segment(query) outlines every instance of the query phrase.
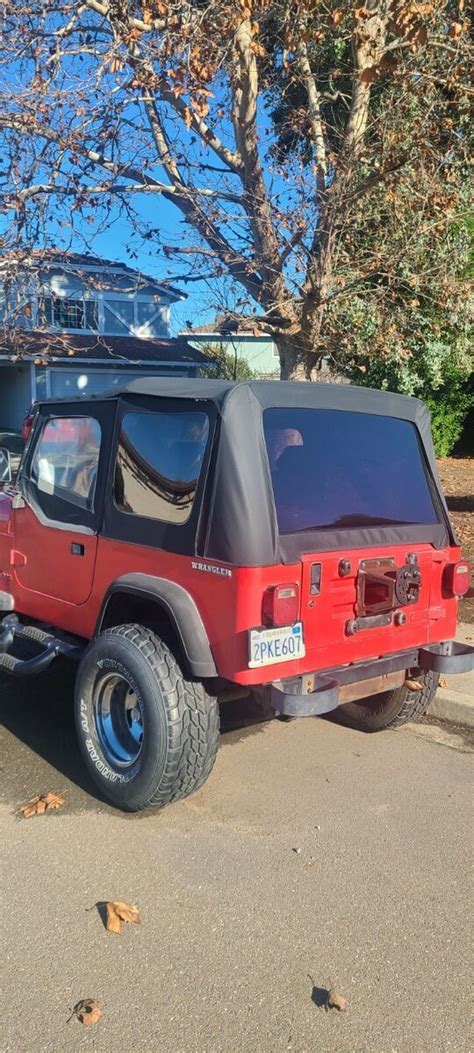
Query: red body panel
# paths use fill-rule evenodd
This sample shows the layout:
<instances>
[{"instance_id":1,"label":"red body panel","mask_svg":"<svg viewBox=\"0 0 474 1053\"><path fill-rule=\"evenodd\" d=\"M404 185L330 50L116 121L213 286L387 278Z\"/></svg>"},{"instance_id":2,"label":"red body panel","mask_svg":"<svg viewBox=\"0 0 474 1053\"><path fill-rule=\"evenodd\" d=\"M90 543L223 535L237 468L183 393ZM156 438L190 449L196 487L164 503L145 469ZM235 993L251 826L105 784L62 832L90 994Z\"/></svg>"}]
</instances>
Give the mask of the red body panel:
<instances>
[{"instance_id":1,"label":"red body panel","mask_svg":"<svg viewBox=\"0 0 474 1053\"><path fill-rule=\"evenodd\" d=\"M18 554L15 569L15 576L18 586L22 590L41 594L41 604L53 594L58 599L73 604L83 604L89 597L93 583L98 540L96 535L79 533L71 529L58 529L43 525L29 506L14 511L14 531L15 549ZM82 555L72 555L72 544L80 545L83 551ZM22 554L26 562L21 561Z\"/></svg>"},{"instance_id":2,"label":"red body panel","mask_svg":"<svg viewBox=\"0 0 474 1053\"><path fill-rule=\"evenodd\" d=\"M219 675L238 684L251 685L281 679L454 638L456 626L457 599L443 597L442 578L444 566L461 558L457 546L438 550L427 544L306 555L296 565L259 568L229 568L232 576L222 576L192 566L201 561L151 548L62 530L40 524L28 507L12 511L9 499L0 494L0 586L14 593L16 611L89 638L93 635L105 594L114 580L127 573L139 572L166 578L183 586L195 600L205 626ZM394 557L398 565L404 565L408 552L416 552L423 580L418 603L405 608L406 624L365 630L352 637L345 634L345 622L355 616L355 580L360 560L370 557ZM253 670L248 669L248 630L261 625L262 596L267 586L295 582L300 586L301 602L300 617L303 623L307 657ZM322 564L321 593L313 598L310 593L310 567L315 561ZM337 567L342 556L350 561L352 569L348 577L340 578ZM84 543L86 555L79 557L71 555L71 542ZM14 537L10 523L14 517Z\"/></svg>"}]
</instances>

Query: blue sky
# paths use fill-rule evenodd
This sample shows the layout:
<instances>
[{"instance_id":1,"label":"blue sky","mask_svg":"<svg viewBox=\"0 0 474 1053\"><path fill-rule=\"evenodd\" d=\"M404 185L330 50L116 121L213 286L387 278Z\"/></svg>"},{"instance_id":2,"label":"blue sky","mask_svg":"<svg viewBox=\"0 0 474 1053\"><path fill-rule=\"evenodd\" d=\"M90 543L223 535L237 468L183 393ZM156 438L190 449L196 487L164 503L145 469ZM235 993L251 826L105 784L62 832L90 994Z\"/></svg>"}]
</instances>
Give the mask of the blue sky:
<instances>
[{"instance_id":1,"label":"blue sky","mask_svg":"<svg viewBox=\"0 0 474 1053\"><path fill-rule=\"evenodd\" d=\"M173 279L173 275L187 271L188 267L178 262L172 266L170 261L164 260L158 246L150 242L144 242L140 237L135 235L130 226L122 217L118 217L107 232L93 237L93 250L99 255L126 263L158 279ZM187 294L187 300L173 304L171 315L173 336L186 326L186 321L191 320L194 326L212 321L216 314L210 307L210 290L208 282L176 282L177 286ZM169 202L158 196L154 199L143 198L139 205L137 200L136 206L145 219L152 219L154 224L167 233L170 241L174 241L179 234L181 223L181 214ZM137 258L130 259L127 248L137 253ZM94 228L89 227L85 232L90 240ZM82 246L78 246L79 250L83 251Z\"/></svg>"},{"instance_id":2,"label":"blue sky","mask_svg":"<svg viewBox=\"0 0 474 1053\"><path fill-rule=\"evenodd\" d=\"M224 277L186 282L178 277L192 271L194 258L189 255L165 255L160 244L175 246L200 244L199 237L184 220L180 211L158 194L133 194L129 195L132 211L116 200L101 212L99 204L85 203L75 210L70 197L58 196L31 200L27 206L28 220L22 234L23 244L41 247L53 246L74 251L91 253L126 263L160 280L175 282L186 294L186 301L173 305L172 330L175 335L191 321L195 328L214 319L217 314L233 307L246 313L257 310L243 289ZM63 63L59 80L54 76L49 84L48 95L50 127L78 131L91 149L102 143L103 127L109 132L105 155L123 158L167 183L166 177L150 148L141 105L128 91L126 71L116 76L106 72L99 83L95 80L96 58L83 60L79 66L67 56ZM203 160L214 163L217 159L166 110L164 116L167 133L183 166L189 165L189 179L191 186ZM34 135L21 142L16 162L29 183L49 182L58 156L55 146L50 144L44 156L41 136L35 141ZM282 232L284 239L290 235L293 210L306 201L301 186L293 181L289 170L285 181L279 171L266 163L265 174L269 195L276 214L286 210L289 220ZM252 256L247 219L238 205L222 203L212 222L220 226L229 243L240 252ZM61 159L55 181L60 188L67 186L71 174L79 185L95 186L96 173L71 153ZM232 146L233 138L227 115L226 86L217 81L214 85L211 122L224 142ZM21 64L14 62L10 71L13 111L21 104L22 92L28 101L30 79L34 71L29 57ZM204 171L204 183L212 189L238 192L240 188L236 177L210 165ZM271 143L272 124L263 98L259 107L258 125L264 155ZM194 265L203 274L209 271L209 258L198 256ZM150 228L159 233L145 240L142 233ZM133 209L137 212L141 233L133 219ZM313 213L310 196L307 201L310 218ZM9 220L0 216L0 230ZM135 127L135 134L130 138L129 126ZM290 258L286 267L291 271Z\"/></svg>"}]
</instances>

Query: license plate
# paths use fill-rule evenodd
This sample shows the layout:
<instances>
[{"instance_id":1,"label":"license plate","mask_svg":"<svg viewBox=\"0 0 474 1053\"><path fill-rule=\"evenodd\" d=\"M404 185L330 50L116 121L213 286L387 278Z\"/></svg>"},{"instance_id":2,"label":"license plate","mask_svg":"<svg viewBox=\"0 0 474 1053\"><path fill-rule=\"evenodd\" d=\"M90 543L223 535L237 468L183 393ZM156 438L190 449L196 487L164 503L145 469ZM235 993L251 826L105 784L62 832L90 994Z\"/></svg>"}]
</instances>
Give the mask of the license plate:
<instances>
[{"instance_id":1,"label":"license plate","mask_svg":"<svg viewBox=\"0 0 474 1053\"><path fill-rule=\"evenodd\" d=\"M302 658L305 654L302 622L290 626L267 629L251 629L249 635L249 668L255 668Z\"/></svg>"}]
</instances>

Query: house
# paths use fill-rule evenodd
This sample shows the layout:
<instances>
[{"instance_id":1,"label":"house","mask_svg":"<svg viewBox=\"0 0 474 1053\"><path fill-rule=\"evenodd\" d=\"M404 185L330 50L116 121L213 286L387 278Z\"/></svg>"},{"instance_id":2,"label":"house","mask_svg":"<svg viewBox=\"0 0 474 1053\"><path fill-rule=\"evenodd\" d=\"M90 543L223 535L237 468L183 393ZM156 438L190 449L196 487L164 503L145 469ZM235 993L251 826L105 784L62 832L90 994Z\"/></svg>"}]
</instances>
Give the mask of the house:
<instances>
[{"instance_id":1,"label":"house","mask_svg":"<svg viewBox=\"0 0 474 1053\"><path fill-rule=\"evenodd\" d=\"M90 395L145 375L195 375L207 364L206 356L183 337L172 338L170 334L170 311L173 304L186 295L166 282L162 283L124 264L84 254L47 250L33 252L17 260L0 262L0 429L18 429L31 403L39 398Z\"/></svg>"},{"instance_id":2,"label":"house","mask_svg":"<svg viewBox=\"0 0 474 1053\"><path fill-rule=\"evenodd\" d=\"M256 318L231 315L218 315L214 323L184 330L181 333L193 346L202 350L206 353L208 348L218 348L220 352L233 358L244 360L257 377L267 379L280 377L280 362L277 348L271 334L259 331Z\"/></svg>"}]
</instances>

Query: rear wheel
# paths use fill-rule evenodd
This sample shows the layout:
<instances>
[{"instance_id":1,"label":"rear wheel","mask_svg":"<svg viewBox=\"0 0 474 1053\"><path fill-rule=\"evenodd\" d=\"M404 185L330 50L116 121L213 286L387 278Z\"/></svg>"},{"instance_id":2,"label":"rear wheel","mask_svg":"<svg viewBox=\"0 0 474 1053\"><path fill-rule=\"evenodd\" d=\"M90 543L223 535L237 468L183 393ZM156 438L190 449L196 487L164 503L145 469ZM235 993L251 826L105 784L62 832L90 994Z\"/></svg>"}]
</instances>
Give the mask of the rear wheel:
<instances>
[{"instance_id":1,"label":"rear wheel","mask_svg":"<svg viewBox=\"0 0 474 1053\"><path fill-rule=\"evenodd\" d=\"M201 683L187 680L170 648L152 631L139 625L124 625L105 631L90 644L78 670L75 698L77 733L86 765L105 796L119 808L132 811L151 806L160 807L194 792L205 782L214 764L219 739L219 714L217 700L209 695Z\"/></svg>"},{"instance_id":2,"label":"rear wheel","mask_svg":"<svg viewBox=\"0 0 474 1053\"><path fill-rule=\"evenodd\" d=\"M399 727L408 722L416 720L426 711L434 697L438 686L439 675L431 672L416 677L416 683L421 685L419 690L410 689L404 684L399 688L364 698L358 701L340 705L334 714L339 722L358 729L372 732Z\"/></svg>"}]
</instances>

